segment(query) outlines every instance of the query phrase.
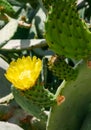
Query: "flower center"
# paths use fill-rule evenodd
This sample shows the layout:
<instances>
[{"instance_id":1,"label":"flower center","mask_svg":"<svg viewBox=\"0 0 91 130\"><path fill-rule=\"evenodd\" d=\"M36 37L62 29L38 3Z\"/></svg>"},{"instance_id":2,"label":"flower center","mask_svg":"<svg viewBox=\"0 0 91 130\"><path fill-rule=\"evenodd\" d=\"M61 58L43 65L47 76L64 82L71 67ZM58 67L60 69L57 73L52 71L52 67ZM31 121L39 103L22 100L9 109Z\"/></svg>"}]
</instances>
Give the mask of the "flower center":
<instances>
[{"instance_id":1,"label":"flower center","mask_svg":"<svg viewBox=\"0 0 91 130\"><path fill-rule=\"evenodd\" d=\"M31 76L31 71L30 70L26 70L20 73L22 74L19 75L19 79L22 80L26 78L30 78Z\"/></svg>"}]
</instances>

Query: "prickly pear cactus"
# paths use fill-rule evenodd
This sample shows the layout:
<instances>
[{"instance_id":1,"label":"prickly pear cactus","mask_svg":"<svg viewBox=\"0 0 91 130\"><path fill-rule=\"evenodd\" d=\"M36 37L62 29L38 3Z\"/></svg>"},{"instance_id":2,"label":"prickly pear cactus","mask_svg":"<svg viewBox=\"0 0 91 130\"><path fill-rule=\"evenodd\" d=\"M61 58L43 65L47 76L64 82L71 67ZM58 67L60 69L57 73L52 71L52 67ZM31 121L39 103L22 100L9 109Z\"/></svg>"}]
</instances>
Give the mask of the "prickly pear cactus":
<instances>
[{"instance_id":1,"label":"prickly pear cactus","mask_svg":"<svg viewBox=\"0 0 91 130\"><path fill-rule=\"evenodd\" d=\"M64 80L65 79L67 81L71 80L75 80L78 74L78 68L74 68L68 64L66 62L64 59L64 58L56 56L52 56L50 60L49 61L49 68L54 74L54 75L58 76L59 79L63 79Z\"/></svg>"},{"instance_id":2,"label":"prickly pear cactus","mask_svg":"<svg viewBox=\"0 0 91 130\"><path fill-rule=\"evenodd\" d=\"M91 118L91 67L88 67L86 62L83 61L79 66L79 74L76 80L74 81L69 81L67 82L63 81L63 82L60 87L60 88L57 93L61 93L60 94L65 96L65 101L60 105L59 106L55 104L52 108L51 111L48 122L48 125L47 130L58 130L60 127L60 130L90 130L91 128L91 122L90 124Z\"/></svg>"},{"instance_id":3,"label":"prickly pear cactus","mask_svg":"<svg viewBox=\"0 0 91 130\"><path fill-rule=\"evenodd\" d=\"M37 86L35 87L34 87L30 90L28 90L22 93L26 96L24 97L27 97L29 99L34 103L32 104L35 104L41 107L48 107L52 106L55 102L55 98L53 94L51 93L46 89L42 86Z\"/></svg>"},{"instance_id":4,"label":"prickly pear cactus","mask_svg":"<svg viewBox=\"0 0 91 130\"><path fill-rule=\"evenodd\" d=\"M50 10L48 16L47 21L45 23L45 28L46 32L45 36L49 46L55 52L60 55L64 55L66 57L78 59L87 58L91 53L91 33L88 29L85 23L81 18L80 20L76 7L76 0L64 1L66 0L57 0Z\"/></svg>"},{"instance_id":5,"label":"prickly pear cactus","mask_svg":"<svg viewBox=\"0 0 91 130\"><path fill-rule=\"evenodd\" d=\"M40 119L45 119L48 117L44 114L43 110L45 107L49 107L55 104L56 103L55 96L47 90L43 88L45 87L42 86L36 86L32 88L32 89L24 91L19 90L14 87L12 87L12 91L15 98L15 99L20 106L25 110L34 116Z\"/></svg>"}]
</instances>

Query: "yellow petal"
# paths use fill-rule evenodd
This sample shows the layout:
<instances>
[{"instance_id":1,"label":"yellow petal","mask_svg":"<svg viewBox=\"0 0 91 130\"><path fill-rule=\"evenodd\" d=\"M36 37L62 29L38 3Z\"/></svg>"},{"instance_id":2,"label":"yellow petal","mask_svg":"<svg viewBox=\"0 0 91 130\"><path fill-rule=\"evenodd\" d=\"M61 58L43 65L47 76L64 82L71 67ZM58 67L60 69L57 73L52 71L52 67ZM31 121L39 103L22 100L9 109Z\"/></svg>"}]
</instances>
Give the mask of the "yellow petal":
<instances>
[{"instance_id":1,"label":"yellow petal","mask_svg":"<svg viewBox=\"0 0 91 130\"><path fill-rule=\"evenodd\" d=\"M30 56L25 57L23 56L22 58L18 58L17 61L12 61L9 66L6 72L5 76L15 87L19 89L24 90L28 89L34 86L38 77L39 77L40 72L42 68L42 62L38 57L38 60L36 56L35 55L32 59Z\"/></svg>"}]
</instances>

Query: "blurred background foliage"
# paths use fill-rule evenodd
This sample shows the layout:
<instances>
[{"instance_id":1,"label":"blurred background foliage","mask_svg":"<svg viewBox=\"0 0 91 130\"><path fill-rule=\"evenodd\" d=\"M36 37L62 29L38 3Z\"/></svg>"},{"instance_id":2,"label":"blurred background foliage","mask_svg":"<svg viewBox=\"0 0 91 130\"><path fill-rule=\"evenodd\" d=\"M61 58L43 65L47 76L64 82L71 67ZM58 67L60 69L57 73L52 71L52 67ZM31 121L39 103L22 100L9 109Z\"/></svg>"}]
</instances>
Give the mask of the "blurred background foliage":
<instances>
[{"instance_id":1,"label":"blurred background foliage","mask_svg":"<svg viewBox=\"0 0 91 130\"><path fill-rule=\"evenodd\" d=\"M3 40L0 40L0 120L3 121L9 121L9 122L17 124L26 130L44 130L44 125L41 123L36 119L27 113L22 110L17 104L15 101L10 98L4 98L11 93L10 88L10 83L5 79L4 74L6 69L11 61L23 56L23 55L27 56L28 55L32 56L35 55L42 59L43 61L43 67L41 75L43 81L46 89L47 87L51 92L55 93L62 80L60 80L55 76L52 73L48 68L48 65L47 65L49 57L54 54L48 47L47 43L45 41L45 45L43 47L42 45L36 48L36 43L33 48L30 45L32 39L38 40L42 40L45 39L45 28L44 28L47 12L47 10L44 5L42 1L43 0L8 0L7 1L10 5L4 4L5 0L4 1L2 6L2 2L4 0L0 0L0 29L1 33L0 34L2 33L2 29L10 22L6 14L12 19L13 18L17 23L18 21L18 27L14 28L16 29L10 29L14 26L10 26L6 29L11 31L8 32L12 34L10 34L10 38L6 39L7 35L5 32L5 39L3 43L1 41ZM91 30L91 0L78 0L77 7L78 12L81 19L85 20L88 26L89 30ZM18 40L20 46L19 48L21 49L17 49L15 40ZM73 65L74 63L69 58L69 64ZM27 47L22 49L22 46L26 46ZM12 41L9 45L8 42L12 40ZM14 47L10 47L13 45L14 43ZM7 48L4 47L7 45ZM24 42L21 41L25 40L24 41ZM6 8L1 8L4 7Z\"/></svg>"}]
</instances>

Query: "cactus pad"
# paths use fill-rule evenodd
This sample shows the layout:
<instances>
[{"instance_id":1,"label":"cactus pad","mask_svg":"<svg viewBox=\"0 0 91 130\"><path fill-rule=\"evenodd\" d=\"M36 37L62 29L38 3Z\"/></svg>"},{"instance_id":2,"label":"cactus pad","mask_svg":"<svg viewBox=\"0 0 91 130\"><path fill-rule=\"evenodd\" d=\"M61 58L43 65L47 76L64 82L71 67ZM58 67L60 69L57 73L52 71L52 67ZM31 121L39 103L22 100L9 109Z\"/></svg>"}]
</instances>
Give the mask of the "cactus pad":
<instances>
[{"instance_id":1,"label":"cactus pad","mask_svg":"<svg viewBox=\"0 0 91 130\"><path fill-rule=\"evenodd\" d=\"M6 14L11 15L15 13L15 12L11 4L6 0L0 0L0 12L3 13L8 13Z\"/></svg>"},{"instance_id":2,"label":"cactus pad","mask_svg":"<svg viewBox=\"0 0 91 130\"><path fill-rule=\"evenodd\" d=\"M12 92L17 103L27 112L33 116L34 116L40 119L46 120L47 118L47 117L43 111L41 107L34 104L32 102L30 99L26 98L22 92L23 91L19 91L21 90L15 88L15 87L12 86Z\"/></svg>"},{"instance_id":3,"label":"cactus pad","mask_svg":"<svg viewBox=\"0 0 91 130\"><path fill-rule=\"evenodd\" d=\"M76 80L74 81L69 81L67 82L63 81L61 87L60 85L60 89L56 92L59 93L65 96L65 101L59 106L56 105L52 107L51 112L49 118L48 126L47 130L59 130L60 127L60 130L90 130L91 128L91 68L88 68L86 62L82 62L79 67L79 75L78 75Z\"/></svg>"},{"instance_id":4,"label":"cactus pad","mask_svg":"<svg viewBox=\"0 0 91 130\"><path fill-rule=\"evenodd\" d=\"M57 103L55 99L55 95L54 95L47 90L43 88L45 87L41 86L36 86L30 89L31 90L22 91L18 89L16 89L13 85L12 87L12 92L17 103L26 111L30 114L40 119L45 120L47 119L47 116L44 111L46 107L50 107L56 103Z\"/></svg>"},{"instance_id":5,"label":"cactus pad","mask_svg":"<svg viewBox=\"0 0 91 130\"><path fill-rule=\"evenodd\" d=\"M23 93L25 96L26 97L32 101L32 103L38 105L36 106L44 107L48 107L52 106L55 102L54 95L51 93L46 89L42 86L36 86L32 88L32 89L24 91Z\"/></svg>"},{"instance_id":6,"label":"cactus pad","mask_svg":"<svg viewBox=\"0 0 91 130\"><path fill-rule=\"evenodd\" d=\"M63 57L53 56L52 57L49 62L49 69L52 70L53 74L54 72L54 75L58 76L59 79L65 79L67 81L71 80L75 80L78 74L78 69L74 69L73 67L66 63L67 62L63 59L61 58Z\"/></svg>"},{"instance_id":7,"label":"cactus pad","mask_svg":"<svg viewBox=\"0 0 91 130\"><path fill-rule=\"evenodd\" d=\"M57 0L49 12L48 17L45 23L45 28L46 32L45 36L49 46L53 51L60 55L64 55L66 57L78 59L87 58L91 53L91 33L88 29L84 21L79 18L79 15L77 11L76 6L75 0L68 1L62 0Z\"/></svg>"}]
</instances>

